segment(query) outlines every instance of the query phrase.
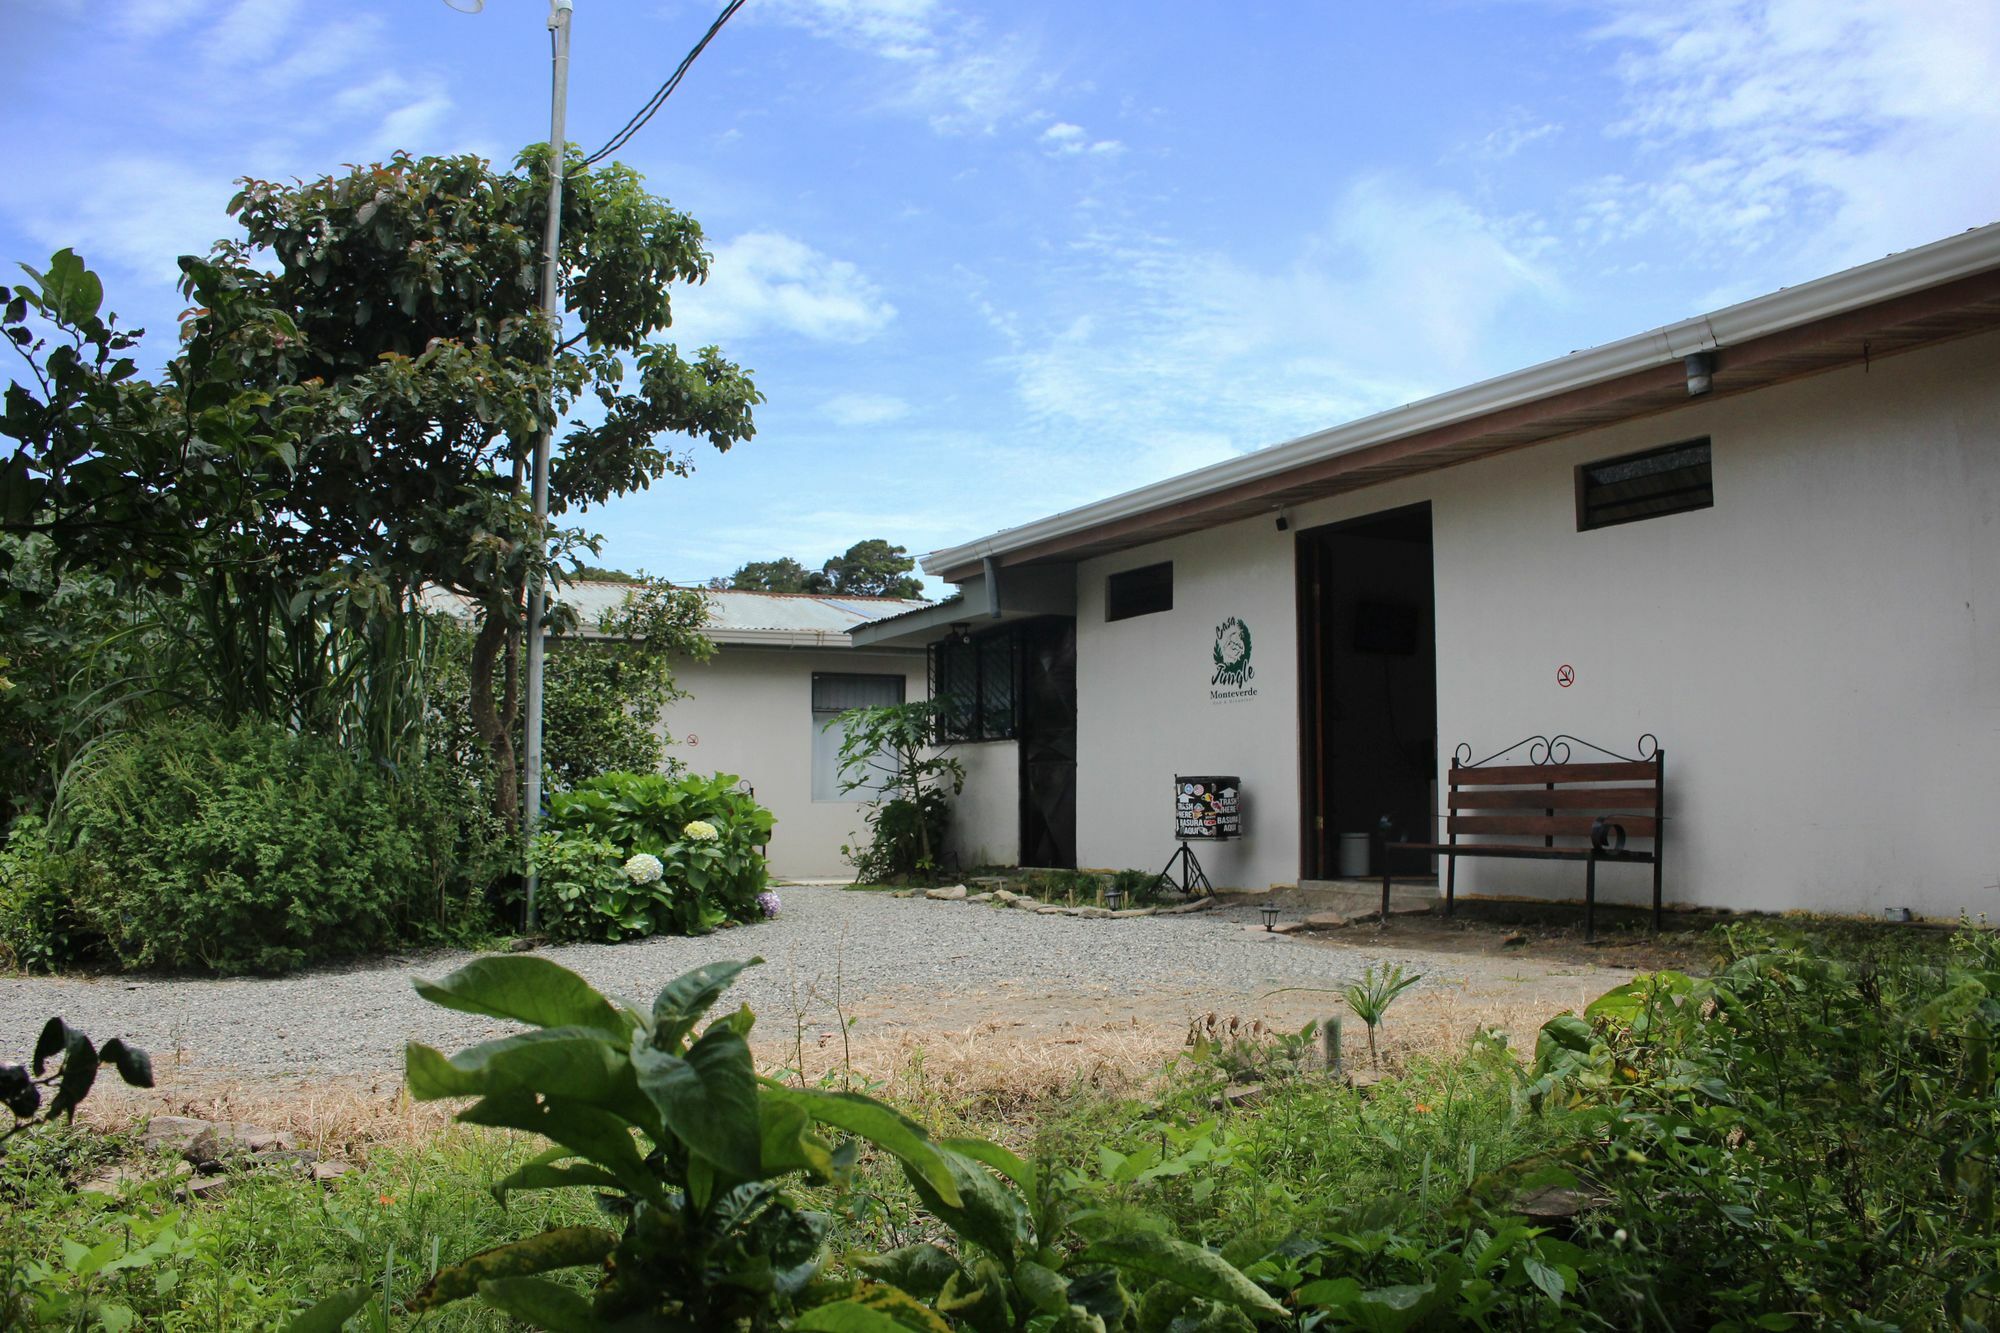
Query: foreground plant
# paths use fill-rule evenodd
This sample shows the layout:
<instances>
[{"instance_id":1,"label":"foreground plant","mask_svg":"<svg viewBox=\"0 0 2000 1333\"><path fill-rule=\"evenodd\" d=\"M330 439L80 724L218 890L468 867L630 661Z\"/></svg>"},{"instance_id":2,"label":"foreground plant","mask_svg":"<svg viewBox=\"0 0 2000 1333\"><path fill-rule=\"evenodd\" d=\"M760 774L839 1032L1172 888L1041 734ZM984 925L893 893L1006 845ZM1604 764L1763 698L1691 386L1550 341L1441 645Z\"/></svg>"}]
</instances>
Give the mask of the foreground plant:
<instances>
[{"instance_id":1,"label":"foreground plant","mask_svg":"<svg viewBox=\"0 0 2000 1333\"><path fill-rule=\"evenodd\" d=\"M1350 1008L1364 1022L1372 1065L1379 1066L1377 1034L1390 1007L1401 994L1422 980L1422 973L1406 973L1401 964L1387 966L1377 965L1369 966L1360 980L1345 989L1344 995Z\"/></svg>"},{"instance_id":2,"label":"foreground plant","mask_svg":"<svg viewBox=\"0 0 2000 1333\"><path fill-rule=\"evenodd\" d=\"M1221 1256L1148 1227L1089 1226L1087 1243L1070 1233L1068 1198L1006 1149L979 1140L933 1141L922 1127L867 1095L786 1086L755 1074L747 1036L755 1019L745 1006L698 1027L732 981L757 960L712 963L669 982L646 1011L606 998L571 971L532 956L483 958L417 991L443 1007L532 1025L531 1030L447 1056L421 1043L407 1047L407 1083L416 1099L475 1098L459 1121L540 1135L554 1144L492 1187L503 1203L513 1191L576 1188L594 1192L612 1226L565 1226L492 1248L441 1269L405 1300L361 1284L330 1296L295 1319L293 1333L335 1330L362 1312L422 1314L470 1297L534 1327L566 1331L623 1328L948 1332L951 1322L986 1333L1044 1330L1164 1332L1182 1317L1282 1317L1278 1303ZM923 1202L958 1238L958 1250L924 1245L855 1261L866 1276L843 1278L823 1274L829 1217L807 1208L789 1187L808 1182L847 1187L864 1142L894 1158ZM544 1276L567 1269L591 1280L587 1288ZM1125 1279L1144 1279L1136 1298Z\"/></svg>"},{"instance_id":3,"label":"foreground plant","mask_svg":"<svg viewBox=\"0 0 2000 1333\"><path fill-rule=\"evenodd\" d=\"M96 1047L84 1033L57 1017L49 1019L38 1038L29 1065L0 1062L0 1102L13 1116L13 1123L0 1134L0 1154L7 1141L39 1125L73 1113L92 1089L102 1066L109 1064L128 1085L145 1088L154 1086L148 1053L116 1037ZM45 1090L52 1092L44 1101Z\"/></svg>"}]
</instances>

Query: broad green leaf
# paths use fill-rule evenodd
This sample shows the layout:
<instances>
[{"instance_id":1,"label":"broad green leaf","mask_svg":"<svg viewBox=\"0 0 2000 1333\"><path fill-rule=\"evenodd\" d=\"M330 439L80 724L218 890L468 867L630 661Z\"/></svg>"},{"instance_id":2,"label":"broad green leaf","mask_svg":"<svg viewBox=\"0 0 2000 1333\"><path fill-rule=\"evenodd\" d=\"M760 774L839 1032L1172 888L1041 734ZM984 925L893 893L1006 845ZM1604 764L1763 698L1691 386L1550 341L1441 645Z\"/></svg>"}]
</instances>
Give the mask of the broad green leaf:
<instances>
[{"instance_id":1,"label":"broad green leaf","mask_svg":"<svg viewBox=\"0 0 2000 1333\"><path fill-rule=\"evenodd\" d=\"M766 1094L801 1106L814 1121L850 1132L897 1157L914 1178L920 1178L947 1206L960 1204L958 1174L923 1127L877 1100L861 1094L790 1088L766 1080Z\"/></svg>"},{"instance_id":2,"label":"broad green leaf","mask_svg":"<svg viewBox=\"0 0 2000 1333\"><path fill-rule=\"evenodd\" d=\"M1537 1042L1537 1059L1553 1048L1586 1054L1592 1049L1594 1035L1589 1024L1574 1014L1564 1013L1555 1016L1543 1024Z\"/></svg>"},{"instance_id":3,"label":"broad green leaf","mask_svg":"<svg viewBox=\"0 0 2000 1333\"><path fill-rule=\"evenodd\" d=\"M1311 1282L1300 1288L1297 1293L1297 1299L1300 1304L1328 1308L1341 1308L1351 1304L1362 1295L1362 1287L1358 1281L1349 1276L1332 1279L1322 1279Z\"/></svg>"},{"instance_id":4,"label":"broad green leaf","mask_svg":"<svg viewBox=\"0 0 2000 1333\"><path fill-rule=\"evenodd\" d=\"M566 1161L575 1156L568 1148L557 1147L541 1154L494 1184L490 1190L504 1208L509 1194L516 1191L565 1188L589 1188L615 1191L620 1188L620 1181L600 1167L584 1162Z\"/></svg>"},{"instance_id":5,"label":"broad green leaf","mask_svg":"<svg viewBox=\"0 0 2000 1333\"><path fill-rule=\"evenodd\" d=\"M111 1063L117 1070L122 1080L130 1086L149 1088L154 1086L150 1057L144 1050L130 1045L120 1038L113 1038L102 1045L98 1052L100 1060Z\"/></svg>"},{"instance_id":6,"label":"broad green leaf","mask_svg":"<svg viewBox=\"0 0 2000 1333\"><path fill-rule=\"evenodd\" d=\"M406 1050L406 1077L412 1096L419 1100L482 1095L524 1089L615 1109L632 1091L631 1070L623 1052L596 1029L573 1027L541 1029L476 1045L445 1060L430 1048L412 1043Z\"/></svg>"},{"instance_id":7,"label":"broad green leaf","mask_svg":"<svg viewBox=\"0 0 2000 1333\"><path fill-rule=\"evenodd\" d=\"M73 1117L75 1108L83 1101L94 1084L99 1068L99 1057L86 1035L71 1029L55 1094L49 1101L46 1116L50 1119L67 1113Z\"/></svg>"},{"instance_id":8,"label":"broad green leaf","mask_svg":"<svg viewBox=\"0 0 2000 1333\"><path fill-rule=\"evenodd\" d=\"M710 963L671 980L658 994L653 1005L653 1044L663 1050L673 1050L741 972L764 961L760 956L747 960Z\"/></svg>"},{"instance_id":9,"label":"broad green leaf","mask_svg":"<svg viewBox=\"0 0 2000 1333\"><path fill-rule=\"evenodd\" d=\"M912 1296L891 1286L867 1283L848 1299L820 1306L799 1317L790 1327L803 1333L951 1333L950 1325Z\"/></svg>"},{"instance_id":10,"label":"broad green leaf","mask_svg":"<svg viewBox=\"0 0 2000 1333\"><path fill-rule=\"evenodd\" d=\"M1106 1264L1170 1281L1197 1295L1267 1317L1284 1318L1286 1313L1281 1305L1255 1283L1212 1251L1160 1233L1137 1232L1094 1242L1083 1254L1084 1262Z\"/></svg>"},{"instance_id":11,"label":"broad green leaf","mask_svg":"<svg viewBox=\"0 0 2000 1333\"><path fill-rule=\"evenodd\" d=\"M523 1090L487 1096L457 1114L457 1119L465 1123L516 1129L542 1136L597 1165L616 1178L627 1192L658 1202L663 1193L647 1167L627 1123L610 1113L580 1104L542 1100Z\"/></svg>"},{"instance_id":12,"label":"broad green leaf","mask_svg":"<svg viewBox=\"0 0 2000 1333\"><path fill-rule=\"evenodd\" d=\"M1025 1260L1016 1267L1014 1275L1020 1291L1034 1307L1046 1314L1061 1315L1067 1311L1069 1304L1067 1284L1055 1271L1033 1260Z\"/></svg>"},{"instance_id":13,"label":"broad green leaf","mask_svg":"<svg viewBox=\"0 0 2000 1333\"><path fill-rule=\"evenodd\" d=\"M362 1311L374 1298L373 1289L367 1286L352 1286L337 1291L317 1302L296 1316L286 1327L286 1333L339 1333L351 1318Z\"/></svg>"},{"instance_id":14,"label":"broad green leaf","mask_svg":"<svg viewBox=\"0 0 2000 1333\"><path fill-rule=\"evenodd\" d=\"M950 1174L957 1202L949 1201L909 1160L904 1161L905 1174L925 1206L949 1226L962 1241L970 1241L998 1257L1009 1269L1014 1265L1027 1238L1028 1218L1022 1202L993 1174L974 1160L944 1149L940 1156Z\"/></svg>"},{"instance_id":15,"label":"broad green leaf","mask_svg":"<svg viewBox=\"0 0 2000 1333\"><path fill-rule=\"evenodd\" d=\"M795 1171L804 1171L822 1182L833 1176L834 1164L829 1145L811 1130L814 1123L802 1105L770 1095L769 1087L761 1088L757 1101L760 1127L760 1177L769 1178Z\"/></svg>"},{"instance_id":16,"label":"broad green leaf","mask_svg":"<svg viewBox=\"0 0 2000 1333\"><path fill-rule=\"evenodd\" d=\"M1032 1200L1038 1196L1036 1175L1034 1167L1001 1145L983 1139L956 1138L943 1140L941 1146L978 1161L996 1170L1013 1182L1027 1199Z\"/></svg>"},{"instance_id":17,"label":"broad green leaf","mask_svg":"<svg viewBox=\"0 0 2000 1333\"><path fill-rule=\"evenodd\" d=\"M1553 1301L1559 1304L1568 1288L1562 1273L1533 1254L1529 1253L1522 1256L1524 1269L1528 1277Z\"/></svg>"},{"instance_id":18,"label":"broad green leaf","mask_svg":"<svg viewBox=\"0 0 2000 1333\"><path fill-rule=\"evenodd\" d=\"M523 1240L492 1247L455 1264L442 1267L405 1304L409 1311L426 1311L469 1297L489 1280L533 1275L564 1268L601 1264L618 1243L617 1235L596 1227L574 1226L552 1229Z\"/></svg>"},{"instance_id":19,"label":"broad green leaf","mask_svg":"<svg viewBox=\"0 0 2000 1333\"><path fill-rule=\"evenodd\" d=\"M52 1017L45 1024L38 1037L32 1058L32 1072L37 1079L44 1074L46 1062L51 1058L62 1053L83 1035L69 1027L60 1017Z\"/></svg>"},{"instance_id":20,"label":"broad green leaf","mask_svg":"<svg viewBox=\"0 0 2000 1333\"><path fill-rule=\"evenodd\" d=\"M577 1026L599 1030L623 1042L636 1024L634 1019L573 972L545 959L519 955L478 959L435 982L413 980L414 987L423 998L447 1008L545 1027Z\"/></svg>"},{"instance_id":21,"label":"broad green leaf","mask_svg":"<svg viewBox=\"0 0 2000 1333\"><path fill-rule=\"evenodd\" d=\"M588 1299L572 1289L535 1277L509 1277L489 1280L479 1284L478 1293L484 1303L534 1327L554 1333L600 1333L608 1327L597 1318Z\"/></svg>"},{"instance_id":22,"label":"broad green leaf","mask_svg":"<svg viewBox=\"0 0 2000 1333\"><path fill-rule=\"evenodd\" d=\"M850 1256L849 1262L864 1272L921 1299L932 1299L942 1291L946 1283L962 1271L956 1259L938 1245L918 1243L884 1253Z\"/></svg>"},{"instance_id":23,"label":"broad green leaf","mask_svg":"<svg viewBox=\"0 0 2000 1333\"><path fill-rule=\"evenodd\" d=\"M72 250L66 248L53 255L46 275L40 275L44 296L60 319L70 324L81 324L96 316L102 304L103 290L101 282Z\"/></svg>"},{"instance_id":24,"label":"broad green leaf","mask_svg":"<svg viewBox=\"0 0 2000 1333\"><path fill-rule=\"evenodd\" d=\"M756 1077L747 1043L734 1031L713 1027L691 1046L685 1058L654 1048L642 1033L634 1033L630 1055L640 1088L658 1110L668 1129L686 1143L690 1150L735 1180L757 1180L761 1171L761 1136Z\"/></svg>"}]
</instances>

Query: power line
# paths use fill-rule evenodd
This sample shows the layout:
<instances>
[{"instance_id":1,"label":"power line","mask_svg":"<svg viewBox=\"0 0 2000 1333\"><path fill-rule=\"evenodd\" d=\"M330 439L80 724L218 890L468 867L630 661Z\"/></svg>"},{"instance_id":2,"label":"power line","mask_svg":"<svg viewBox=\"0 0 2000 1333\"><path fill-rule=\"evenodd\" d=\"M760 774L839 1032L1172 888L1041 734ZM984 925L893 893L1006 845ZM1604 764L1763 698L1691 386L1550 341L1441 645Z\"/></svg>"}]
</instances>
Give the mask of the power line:
<instances>
[{"instance_id":1,"label":"power line","mask_svg":"<svg viewBox=\"0 0 2000 1333\"><path fill-rule=\"evenodd\" d=\"M655 114L676 88L700 54L728 21L744 4L746 0L730 0L700 40L687 54L668 78L652 96L605 145L584 159L582 166L593 165L623 147Z\"/></svg>"}]
</instances>

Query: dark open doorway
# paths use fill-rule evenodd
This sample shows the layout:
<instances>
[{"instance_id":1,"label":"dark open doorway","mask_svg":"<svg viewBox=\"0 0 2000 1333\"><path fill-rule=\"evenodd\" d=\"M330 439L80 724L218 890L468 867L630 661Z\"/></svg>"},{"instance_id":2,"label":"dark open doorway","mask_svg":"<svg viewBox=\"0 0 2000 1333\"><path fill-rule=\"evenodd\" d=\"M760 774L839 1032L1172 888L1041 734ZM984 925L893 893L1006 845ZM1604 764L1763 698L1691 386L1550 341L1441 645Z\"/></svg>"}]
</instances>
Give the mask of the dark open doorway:
<instances>
[{"instance_id":1,"label":"dark open doorway","mask_svg":"<svg viewBox=\"0 0 2000 1333\"><path fill-rule=\"evenodd\" d=\"M1423 504L1299 532L1297 543L1301 670L1302 878L1326 878L1383 872L1382 831L1424 840L1432 838L1437 766L1433 555L1430 506ZM1401 853L1387 867L1399 875L1422 875L1433 869L1426 855ZM1355 835L1367 835L1366 867Z\"/></svg>"},{"instance_id":2,"label":"dark open doorway","mask_svg":"<svg viewBox=\"0 0 2000 1333\"><path fill-rule=\"evenodd\" d=\"M1020 865L1068 868L1076 867L1076 823L1075 804L1077 733L1076 640L1074 619L1067 617L1045 617L1023 623L1018 629L1020 682L1019 760L1020 766Z\"/></svg>"}]
</instances>

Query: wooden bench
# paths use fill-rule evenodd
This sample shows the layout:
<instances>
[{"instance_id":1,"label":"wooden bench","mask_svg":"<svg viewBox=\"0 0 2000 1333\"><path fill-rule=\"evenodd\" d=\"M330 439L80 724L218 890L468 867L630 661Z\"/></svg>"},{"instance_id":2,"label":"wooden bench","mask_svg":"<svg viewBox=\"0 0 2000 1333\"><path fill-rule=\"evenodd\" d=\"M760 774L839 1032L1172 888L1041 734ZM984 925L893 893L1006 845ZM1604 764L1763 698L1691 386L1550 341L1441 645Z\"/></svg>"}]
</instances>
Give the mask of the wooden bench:
<instances>
[{"instance_id":1,"label":"wooden bench","mask_svg":"<svg viewBox=\"0 0 2000 1333\"><path fill-rule=\"evenodd\" d=\"M1445 859L1445 915L1454 909L1456 860L1466 856L1583 862L1586 866L1584 919L1586 940L1593 939L1596 876L1599 863L1652 865L1652 927L1656 934L1660 926L1664 820L1664 754L1651 734L1641 736L1634 759L1567 735L1531 737L1474 763L1468 746L1460 744L1450 767L1444 843L1392 842L1384 851L1422 851ZM1388 920L1392 874L1384 870L1381 922ZM1527 762L1495 763L1524 751ZM1632 839L1651 843L1645 851L1629 846ZM1505 841L1460 841L1467 835ZM1578 750L1595 753L1576 760Z\"/></svg>"}]
</instances>

